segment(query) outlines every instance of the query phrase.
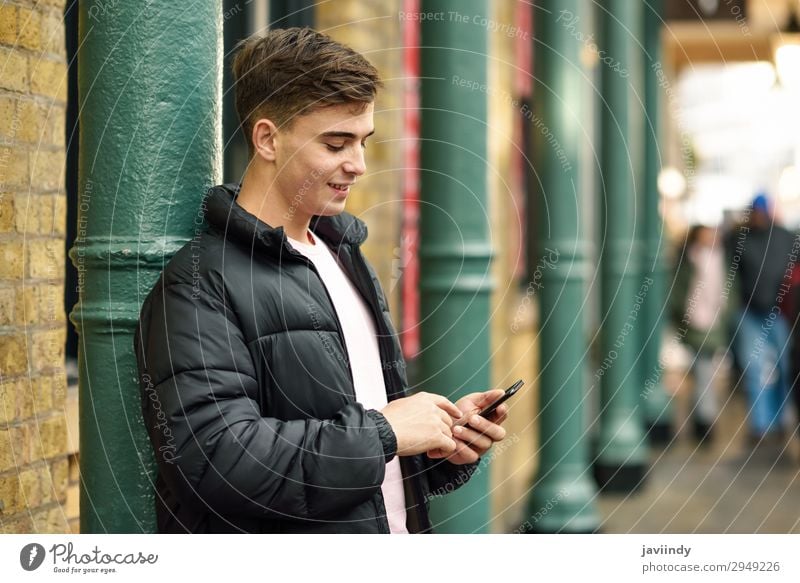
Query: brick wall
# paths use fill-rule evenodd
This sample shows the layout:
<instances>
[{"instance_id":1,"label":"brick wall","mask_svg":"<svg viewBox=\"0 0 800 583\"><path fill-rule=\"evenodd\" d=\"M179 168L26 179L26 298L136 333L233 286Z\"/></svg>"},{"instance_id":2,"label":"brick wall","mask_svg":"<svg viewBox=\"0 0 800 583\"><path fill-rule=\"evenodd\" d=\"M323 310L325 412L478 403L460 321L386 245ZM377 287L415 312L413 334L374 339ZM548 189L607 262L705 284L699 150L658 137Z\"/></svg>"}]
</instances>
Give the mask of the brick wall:
<instances>
[{"instance_id":1,"label":"brick wall","mask_svg":"<svg viewBox=\"0 0 800 583\"><path fill-rule=\"evenodd\" d=\"M68 526L62 509L69 479L65 415L66 379L64 368L64 349L66 322L63 298L65 250L66 200L62 185L65 150L66 67L63 18L64 0L49 0L38 2L4 2L0 8L0 139L0 533L67 532Z\"/></svg>"}]
</instances>

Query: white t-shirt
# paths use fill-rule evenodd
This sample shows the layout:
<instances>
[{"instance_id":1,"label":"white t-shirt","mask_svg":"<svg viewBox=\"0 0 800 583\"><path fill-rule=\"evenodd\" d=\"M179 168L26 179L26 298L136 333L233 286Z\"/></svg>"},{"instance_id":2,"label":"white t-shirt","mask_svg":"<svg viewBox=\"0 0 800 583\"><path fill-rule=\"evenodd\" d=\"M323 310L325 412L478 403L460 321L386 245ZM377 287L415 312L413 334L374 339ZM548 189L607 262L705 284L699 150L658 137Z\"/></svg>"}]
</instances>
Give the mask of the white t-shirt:
<instances>
[{"instance_id":1,"label":"white t-shirt","mask_svg":"<svg viewBox=\"0 0 800 583\"><path fill-rule=\"evenodd\" d=\"M292 246L314 263L331 298L339 318L350 361L357 401L367 409L379 410L386 406L387 399L375 325L369 307L340 266L336 257L322 240L308 230L308 237L317 243L303 242L287 237ZM382 490L390 532L407 534L405 497L399 458L395 456L386 466Z\"/></svg>"}]
</instances>

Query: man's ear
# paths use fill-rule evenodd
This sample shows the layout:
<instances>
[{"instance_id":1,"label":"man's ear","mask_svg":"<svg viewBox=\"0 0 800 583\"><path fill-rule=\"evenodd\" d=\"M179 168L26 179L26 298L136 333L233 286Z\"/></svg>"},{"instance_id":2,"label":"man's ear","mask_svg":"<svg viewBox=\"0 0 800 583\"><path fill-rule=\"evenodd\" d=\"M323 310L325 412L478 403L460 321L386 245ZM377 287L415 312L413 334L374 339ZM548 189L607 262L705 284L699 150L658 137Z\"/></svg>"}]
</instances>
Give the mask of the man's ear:
<instances>
[{"instance_id":1,"label":"man's ear","mask_svg":"<svg viewBox=\"0 0 800 583\"><path fill-rule=\"evenodd\" d=\"M277 129L273 122L266 118L260 118L254 124L251 138L254 146L255 154L267 161L274 162L276 158L276 135Z\"/></svg>"}]
</instances>

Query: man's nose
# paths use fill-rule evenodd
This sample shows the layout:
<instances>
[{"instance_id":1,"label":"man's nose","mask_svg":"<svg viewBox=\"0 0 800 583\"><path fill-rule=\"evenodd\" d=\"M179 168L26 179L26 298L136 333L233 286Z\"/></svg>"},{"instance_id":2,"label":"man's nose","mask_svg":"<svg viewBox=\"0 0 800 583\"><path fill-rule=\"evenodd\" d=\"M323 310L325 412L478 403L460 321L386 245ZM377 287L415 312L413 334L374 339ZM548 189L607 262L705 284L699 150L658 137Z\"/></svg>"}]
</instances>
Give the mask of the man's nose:
<instances>
[{"instance_id":1,"label":"man's nose","mask_svg":"<svg viewBox=\"0 0 800 583\"><path fill-rule=\"evenodd\" d=\"M365 155L364 150L359 144L355 149L355 151L349 158L343 168L345 172L359 176L363 175L366 171Z\"/></svg>"}]
</instances>

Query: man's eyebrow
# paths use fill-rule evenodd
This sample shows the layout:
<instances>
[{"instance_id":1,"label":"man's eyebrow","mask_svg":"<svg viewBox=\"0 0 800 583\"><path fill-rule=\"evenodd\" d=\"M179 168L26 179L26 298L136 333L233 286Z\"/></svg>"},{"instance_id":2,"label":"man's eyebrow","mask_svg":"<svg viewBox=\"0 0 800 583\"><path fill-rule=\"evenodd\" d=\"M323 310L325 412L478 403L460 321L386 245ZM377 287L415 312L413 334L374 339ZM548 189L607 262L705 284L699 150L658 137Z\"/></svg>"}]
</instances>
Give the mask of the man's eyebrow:
<instances>
[{"instance_id":1,"label":"man's eyebrow","mask_svg":"<svg viewBox=\"0 0 800 583\"><path fill-rule=\"evenodd\" d=\"M327 137L351 139L356 139L357 135L351 132L341 131L328 131L330 132L325 132L320 135L322 137ZM364 140L375 133L375 129L374 129L364 136Z\"/></svg>"}]
</instances>

